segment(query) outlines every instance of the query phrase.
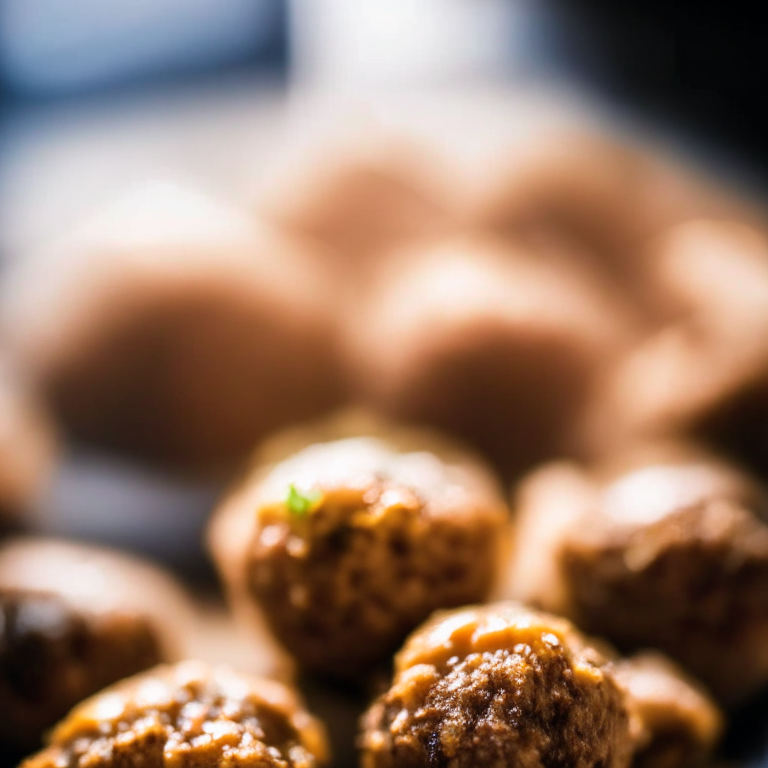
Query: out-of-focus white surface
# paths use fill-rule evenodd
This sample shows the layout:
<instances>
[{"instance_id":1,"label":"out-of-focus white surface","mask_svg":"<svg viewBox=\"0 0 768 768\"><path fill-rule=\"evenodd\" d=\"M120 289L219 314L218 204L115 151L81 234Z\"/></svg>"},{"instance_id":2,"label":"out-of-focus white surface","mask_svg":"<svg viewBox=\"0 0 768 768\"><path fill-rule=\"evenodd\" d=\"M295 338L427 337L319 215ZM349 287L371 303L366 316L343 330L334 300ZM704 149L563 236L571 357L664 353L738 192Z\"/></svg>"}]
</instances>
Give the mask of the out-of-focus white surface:
<instances>
[{"instance_id":1,"label":"out-of-focus white surface","mask_svg":"<svg viewBox=\"0 0 768 768\"><path fill-rule=\"evenodd\" d=\"M298 82L337 88L363 88L373 85L407 85L498 78L509 72L526 57L535 3L525 0L394 0L370 3L357 0L289 0L290 22L291 73Z\"/></svg>"},{"instance_id":2,"label":"out-of-focus white surface","mask_svg":"<svg viewBox=\"0 0 768 768\"><path fill-rule=\"evenodd\" d=\"M259 150L268 151L270 139L274 140L280 92L263 78L242 76L223 79L210 85L172 89L159 88L142 96L67 106L21 107L7 118L0 141L0 252L7 260L47 244L87 220L92 212L111 200L122 197L125 191L158 176L198 186L229 198L253 172Z\"/></svg>"},{"instance_id":3,"label":"out-of-focus white surface","mask_svg":"<svg viewBox=\"0 0 768 768\"><path fill-rule=\"evenodd\" d=\"M356 121L409 132L433 145L437 151L449 151L467 166L488 161L497 147L511 136L534 132L539 120L561 123L584 119L587 111L572 94L520 85L507 88L432 89L405 94L326 94L320 91L299 89L288 94L258 76L238 76L191 88L158 89L145 95L77 105L21 108L6 120L0 142L0 255L9 260L43 247L85 222L93 211L122 196L126 190L158 177L194 185L229 200L246 199L260 176L289 142L317 142Z\"/></svg>"}]
</instances>

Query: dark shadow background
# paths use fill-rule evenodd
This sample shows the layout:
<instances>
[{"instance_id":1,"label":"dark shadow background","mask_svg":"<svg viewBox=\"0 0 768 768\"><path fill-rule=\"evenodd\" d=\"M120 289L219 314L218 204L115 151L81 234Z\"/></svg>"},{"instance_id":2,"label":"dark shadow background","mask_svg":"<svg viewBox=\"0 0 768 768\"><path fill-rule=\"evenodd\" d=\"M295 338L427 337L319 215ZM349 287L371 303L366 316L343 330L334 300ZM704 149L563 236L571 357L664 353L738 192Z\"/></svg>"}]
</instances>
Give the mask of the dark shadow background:
<instances>
[{"instance_id":1,"label":"dark shadow background","mask_svg":"<svg viewBox=\"0 0 768 768\"><path fill-rule=\"evenodd\" d=\"M764 4L739 0L732 2L666 2L659 0L640 2L612 2L605 0L555 0L550 4L560 50L561 68L610 101L648 118L677 128L694 139L708 142L717 150L728 153L763 176L768 168L768 104L764 97L768 60L768 49L765 44L766 10Z\"/></svg>"}]
</instances>

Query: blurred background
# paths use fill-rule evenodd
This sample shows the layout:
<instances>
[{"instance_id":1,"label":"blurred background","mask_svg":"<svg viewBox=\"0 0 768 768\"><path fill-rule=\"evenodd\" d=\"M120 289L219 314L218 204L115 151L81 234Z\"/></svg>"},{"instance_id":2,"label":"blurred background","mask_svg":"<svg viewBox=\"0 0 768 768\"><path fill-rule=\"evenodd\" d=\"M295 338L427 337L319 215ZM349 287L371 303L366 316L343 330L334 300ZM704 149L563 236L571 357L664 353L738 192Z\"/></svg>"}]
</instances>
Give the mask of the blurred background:
<instances>
[{"instance_id":1,"label":"blurred background","mask_svg":"<svg viewBox=\"0 0 768 768\"><path fill-rule=\"evenodd\" d=\"M766 108L759 94L766 62L755 3L603 2L599 0L398 0L364 3L353 0L75 0L0 0L0 256L5 264L55 239L104 200L156 174L196 183L223 195L236 195L248 185L259 158L270 151L279 117L297 95L370 100L389 92L492 93L495 100L511 104L544 93L548 102L599 113L612 123L650 133L746 187L760 189L764 180ZM173 515L184 518L187 539L162 556L193 551L202 522L218 489L181 487L101 458L76 454L59 471L47 509L52 530L153 550L166 546L164 537L144 536L146 519L178 531Z\"/></svg>"},{"instance_id":2,"label":"blurred background","mask_svg":"<svg viewBox=\"0 0 768 768\"><path fill-rule=\"evenodd\" d=\"M754 3L622 3L587 0L399 0L365 3L354 0L130 0L0 0L0 256L5 264L54 240L105 200L158 173L233 197L247 187L261 156L269 154L280 116L297 97L373 102L389 93L490 94L494 102L523 104L544 94L546 103L600 114L609 122L653 135L745 187L761 189L765 164L765 107L759 93L766 62ZM58 473L45 513L51 530L146 549L185 568L217 488L182 486L97 456L75 452ZM145 536L147 520L176 532L169 552L167 537Z\"/></svg>"},{"instance_id":3,"label":"blurred background","mask_svg":"<svg viewBox=\"0 0 768 768\"><path fill-rule=\"evenodd\" d=\"M398 88L498 86L533 82L559 88L612 112L614 118L646 126L714 162L722 160L749 183L758 183L767 157L763 142L767 115L758 91L766 64L757 5L745 3L686 3L615 3L593 0L421 0L360 4L343 0L168 0L104 3L87 0L2 0L0 7L0 245L6 253L54 231L113 184L119 186L158 167L232 186L244 140L266 121L271 109L288 93L309 88L336 94Z\"/></svg>"}]
</instances>

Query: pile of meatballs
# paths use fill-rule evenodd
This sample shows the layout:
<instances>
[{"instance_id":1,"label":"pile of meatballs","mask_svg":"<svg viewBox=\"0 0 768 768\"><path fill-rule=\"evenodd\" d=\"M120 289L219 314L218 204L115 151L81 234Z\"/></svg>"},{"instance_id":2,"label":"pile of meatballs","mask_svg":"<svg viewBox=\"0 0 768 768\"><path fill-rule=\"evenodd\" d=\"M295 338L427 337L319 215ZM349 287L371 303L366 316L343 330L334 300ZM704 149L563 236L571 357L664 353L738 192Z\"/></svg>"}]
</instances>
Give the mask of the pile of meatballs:
<instances>
[{"instance_id":1,"label":"pile of meatballs","mask_svg":"<svg viewBox=\"0 0 768 768\"><path fill-rule=\"evenodd\" d=\"M234 202L164 181L134 189L48 248L13 261L0 286L0 754L27 768L665 768L712 765L730 716L768 687L768 407L768 218L762 208L636 144L594 131L552 130L495 148L487 162L470 162L404 132L369 131L281 158L245 199ZM69 441L178 477L229 484L209 520L205 542L223 586L232 633L242 631L249 654L273 659L258 675L222 652L202 658L194 640L201 624L199 600L159 566L127 554L30 533L30 520ZM340 706L353 726L336 728Z\"/></svg>"}]
</instances>

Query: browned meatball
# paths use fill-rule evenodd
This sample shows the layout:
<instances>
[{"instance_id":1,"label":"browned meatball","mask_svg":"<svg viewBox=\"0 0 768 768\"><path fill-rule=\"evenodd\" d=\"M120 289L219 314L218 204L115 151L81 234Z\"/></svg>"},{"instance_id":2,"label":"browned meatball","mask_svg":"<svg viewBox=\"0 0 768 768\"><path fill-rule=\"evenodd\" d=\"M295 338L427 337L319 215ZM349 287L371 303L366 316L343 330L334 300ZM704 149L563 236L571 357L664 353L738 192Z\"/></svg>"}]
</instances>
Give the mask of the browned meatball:
<instances>
[{"instance_id":1,"label":"browned meatball","mask_svg":"<svg viewBox=\"0 0 768 768\"><path fill-rule=\"evenodd\" d=\"M190 610L185 597L171 579L147 565L119 555L89 547L52 541L14 540L0 548L0 713L0 745L6 748L30 749L38 746L42 733L78 702L107 685L177 655Z\"/></svg>"},{"instance_id":2,"label":"browned meatball","mask_svg":"<svg viewBox=\"0 0 768 768\"><path fill-rule=\"evenodd\" d=\"M579 240L605 264L614 268L617 258L628 258L627 249L637 241L641 224L635 206L648 173L640 155L628 147L585 132L548 130L544 135L510 146L485 176L485 184L472 201L472 218L479 224L505 234L531 238L548 234Z\"/></svg>"},{"instance_id":3,"label":"browned meatball","mask_svg":"<svg viewBox=\"0 0 768 768\"><path fill-rule=\"evenodd\" d=\"M363 719L362 750L364 768L426 768L430 766L450 766L458 768L566 766L573 768L600 766L618 768L629 766L642 726L634 714L605 654L577 632L569 622L509 602L439 613L410 637L396 658L393 686L374 703Z\"/></svg>"},{"instance_id":4,"label":"browned meatball","mask_svg":"<svg viewBox=\"0 0 768 768\"><path fill-rule=\"evenodd\" d=\"M0 590L0 709L4 714L0 727L0 744L35 747L44 729L56 722L71 706L102 687L124 677L157 664L163 658L156 633L145 619L114 617L96 626L54 593Z\"/></svg>"},{"instance_id":5,"label":"browned meatball","mask_svg":"<svg viewBox=\"0 0 768 768\"><path fill-rule=\"evenodd\" d=\"M632 337L633 320L609 296L604 284L574 261L525 250L499 240L468 240L444 242L429 249L403 253L349 329L363 398L391 417L429 424L453 433L487 453L504 473L514 475L549 457L580 450L574 442L575 424L600 371Z\"/></svg>"},{"instance_id":6,"label":"browned meatball","mask_svg":"<svg viewBox=\"0 0 768 768\"><path fill-rule=\"evenodd\" d=\"M107 689L77 707L53 730L49 747L21 764L26 768L134 768L160 768L167 765L192 766L196 768L314 768L325 764L327 759L324 732L321 724L306 712L301 701L291 690L279 683L237 674L226 668L212 668L200 662L187 661L171 667L158 667Z\"/></svg>"},{"instance_id":7,"label":"browned meatball","mask_svg":"<svg viewBox=\"0 0 768 768\"><path fill-rule=\"evenodd\" d=\"M14 352L37 379L69 431L76 437L148 462L188 472L227 472L269 431L297 419L308 418L337 403L339 392L332 292L312 255L259 226L248 214L191 190L161 182L141 188L104 210L87 225L38 258L23 261L7 280L4 312Z\"/></svg>"},{"instance_id":8,"label":"browned meatball","mask_svg":"<svg viewBox=\"0 0 768 768\"><path fill-rule=\"evenodd\" d=\"M380 257L394 246L431 239L444 233L455 225L446 171L430 147L403 135L374 130L367 130L325 136L310 147L288 153L288 157L278 163L260 187L255 204L257 213L295 234L322 244L327 257L335 261L344 279L359 277Z\"/></svg>"},{"instance_id":9,"label":"browned meatball","mask_svg":"<svg viewBox=\"0 0 768 768\"><path fill-rule=\"evenodd\" d=\"M257 470L223 503L211 531L213 554L235 602L259 605L276 636L304 667L333 677L352 678L388 657L410 630L437 608L455 606L485 598L496 575L507 510L495 481L482 466L465 454L439 456L425 449L402 450L383 439L359 437L312 445L278 464Z\"/></svg>"},{"instance_id":10,"label":"browned meatball","mask_svg":"<svg viewBox=\"0 0 768 768\"><path fill-rule=\"evenodd\" d=\"M763 233L742 224L702 220L690 222L672 229L659 240L650 256L656 290L665 307L668 322L625 357L595 396L591 422L597 453L610 455L618 444L641 437L695 436L733 453L765 476L768 471L768 431L764 427L768 413L768 265L768 241Z\"/></svg>"},{"instance_id":11,"label":"browned meatball","mask_svg":"<svg viewBox=\"0 0 768 768\"><path fill-rule=\"evenodd\" d=\"M623 649L654 647L663 650L703 680L723 701L735 703L768 683L768 526L765 519L766 499L756 485L728 465L694 451L644 460L610 478L592 477L574 466L562 465L542 469L523 485L518 503L519 517L509 594L570 617L586 630L603 635Z\"/></svg>"},{"instance_id":12,"label":"browned meatball","mask_svg":"<svg viewBox=\"0 0 768 768\"><path fill-rule=\"evenodd\" d=\"M556 240L580 245L579 254L611 279L613 288L654 316L659 308L657 292L647 279L645 246L649 238L657 236L668 227L696 216L737 214L754 218L753 206L732 197L726 200L713 185L659 152L595 130L546 126L524 140L514 141L497 149L489 160L474 172L480 181L469 188L466 206L470 224L528 243Z\"/></svg>"},{"instance_id":13,"label":"browned meatball","mask_svg":"<svg viewBox=\"0 0 768 768\"><path fill-rule=\"evenodd\" d=\"M4 359L0 358L0 530L14 527L23 522L24 515L36 505L45 489L52 473L56 451L56 440L53 428L46 414L33 395L9 368Z\"/></svg>"},{"instance_id":14,"label":"browned meatball","mask_svg":"<svg viewBox=\"0 0 768 768\"><path fill-rule=\"evenodd\" d=\"M645 728L646 736L640 743L633 762L634 768L678 768L703 764L710 756L723 730L722 714L701 687L661 654L646 652L618 662L615 667L616 678L623 686L632 700Z\"/></svg>"},{"instance_id":15,"label":"browned meatball","mask_svg":"<svg viewBox=\"0 0 768 768\"><path fill-rule=\"evenodd\" d=\"M567 620L532 610L517 603L504 602L439 613L412 634L396 658L392 688L377 699L363 718L361 743L364 768L417 768L424 766L488 767L493 766L598 766L657 765L661 768L683 768L710 754L720 735L723 720L715 704L663 656L648 654L620 661L609 646L581 634Z\"/></svg>"}]
</instances>

